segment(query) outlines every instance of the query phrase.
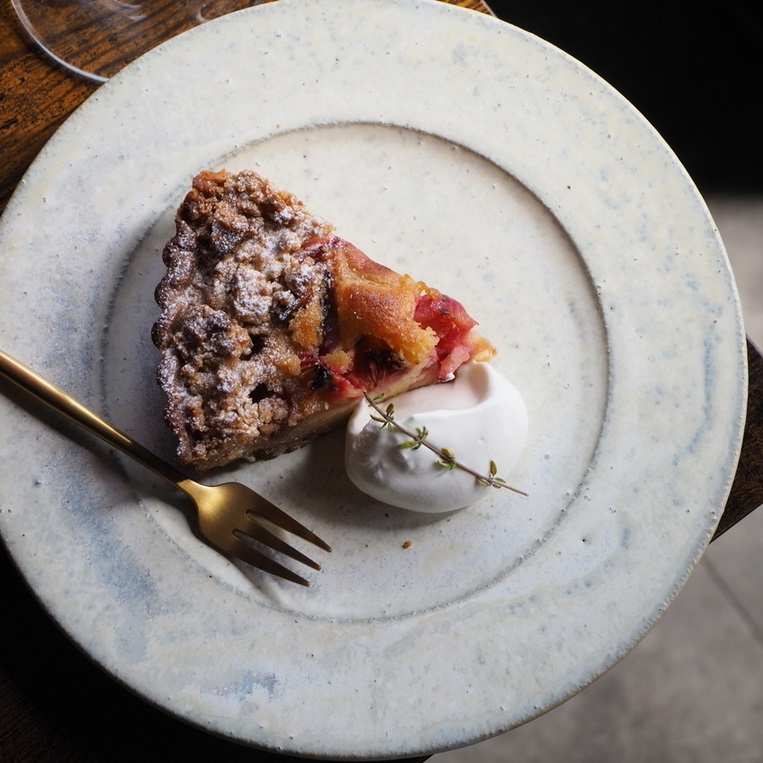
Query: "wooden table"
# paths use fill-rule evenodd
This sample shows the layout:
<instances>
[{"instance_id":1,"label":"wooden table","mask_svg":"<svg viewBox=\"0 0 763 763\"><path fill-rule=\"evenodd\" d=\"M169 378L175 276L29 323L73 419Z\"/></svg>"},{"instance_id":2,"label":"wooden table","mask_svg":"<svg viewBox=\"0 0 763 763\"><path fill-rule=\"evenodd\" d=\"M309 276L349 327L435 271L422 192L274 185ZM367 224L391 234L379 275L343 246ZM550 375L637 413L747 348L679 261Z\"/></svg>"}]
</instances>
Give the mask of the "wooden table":
<instances>
[{"instance_id":1,"label":"wooden table","mask_svg":"<svg viewBox=\"0 0 763 763\"><path fill-rule=\"evenodd\" d=\"M250 750L190 728L144 703L99 670L58 631L26 588L3 549L0 553L0 585L4 626L0 631L0 759L10 761L152 761L189 760L276 763L294 759ZM97 83L71 75L37 50L26 38L7 0L0 2L0 213L35 156L66 117L98 87ZM750 366L750 395L743 453L731 494L717 531L716 538L763 503L763 357L748 343ZM443 0L486 13L493 12L480 0Z\"/></svg>"}]
</instances>

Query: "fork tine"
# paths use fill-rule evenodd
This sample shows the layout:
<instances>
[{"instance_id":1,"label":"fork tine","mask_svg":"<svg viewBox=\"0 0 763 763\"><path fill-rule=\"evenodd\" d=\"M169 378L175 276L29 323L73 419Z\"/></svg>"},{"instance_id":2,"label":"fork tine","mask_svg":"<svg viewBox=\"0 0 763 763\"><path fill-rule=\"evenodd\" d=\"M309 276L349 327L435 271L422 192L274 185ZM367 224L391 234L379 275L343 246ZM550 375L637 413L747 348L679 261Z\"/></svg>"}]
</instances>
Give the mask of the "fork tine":
<instances>
[{"instance_id":1,"label":"fork tine","mask_svg":"<svg viewBox=\"0 0 763 763\"><path fill-rule=\"evenodd\" d=\"M317 563L291 546L286 542L271 532L263 526L252 516L246 514L239 523L239 527L236 533L240 533L250 538L286 555L316 570L320 570L321 566Z\"/></svg>"},{"instance_id":2,"label":"fork tine","mask_svg":"<svg viewBox=\"0 0 763 763\"><path fill-rule=\"evenodd\" d=\"M263 571L304 586L310 586L309 581L280 564L251 546L233 534L233 541L231 541L225 551L229 554Z\"/></svg>"},{"instance_id":3,"label":"fork tine","mask_svg":"<svg viewBox=\"0 0 763 763\"><path fill-rule=\"evenodd\" d=\"M250 512L272 523L277 526L310 542L326 551L331 552L331 547L313 532L299 522L291 516L270 502L263 499L262 504L258 505L256 509L250 510Z\"/></svg>"}]
</instances>

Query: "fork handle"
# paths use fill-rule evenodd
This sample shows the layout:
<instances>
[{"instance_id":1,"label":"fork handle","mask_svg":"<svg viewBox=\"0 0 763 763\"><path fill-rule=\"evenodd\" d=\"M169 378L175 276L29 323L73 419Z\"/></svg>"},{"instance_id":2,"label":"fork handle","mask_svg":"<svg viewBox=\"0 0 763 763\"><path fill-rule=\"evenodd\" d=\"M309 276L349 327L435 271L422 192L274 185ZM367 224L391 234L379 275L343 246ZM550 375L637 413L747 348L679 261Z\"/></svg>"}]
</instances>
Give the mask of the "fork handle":
<instances>
[{"instance_id":1,"label":"fork handle","mask_svg":"<svg viewBox=\"0 0 763 763\"><path fill-rule=\"evenodd\" d=\"M187 477L126 434L114 427L92 410L39 374L4 352L0 349L0 375L7 379L45 404L110 445L120 450L177 487L185 491L185 486L178 483L188 483Z\"/></svg>"}]
</instances>

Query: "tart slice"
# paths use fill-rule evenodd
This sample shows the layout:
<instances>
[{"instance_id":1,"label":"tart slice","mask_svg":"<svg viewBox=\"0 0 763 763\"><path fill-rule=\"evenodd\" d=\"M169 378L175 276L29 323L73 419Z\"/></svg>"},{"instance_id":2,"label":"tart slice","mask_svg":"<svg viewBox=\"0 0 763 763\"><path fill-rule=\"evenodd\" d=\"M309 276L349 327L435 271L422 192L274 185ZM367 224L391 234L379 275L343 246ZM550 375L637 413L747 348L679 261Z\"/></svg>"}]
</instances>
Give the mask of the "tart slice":
<instances>
[{"instance_id":1,"label":"tart slice","mask_svg":"<svg viewBox=\"0 0 763 763\"><path fill-rule=\"evenodd\" d=\"M167 399L165 418L178 440L178 459L202 471L243 458L271 456L296 448L344 420L364 393L387 396L449 379L460 365L471 360L487 360L495 353L491 344L474 330L476 323L459 303L422 283L377 263L334 234L332 226L311 214L293 194L277 189L254 172L200 172L176 215L176 234L166 245L163 256L167 271L155 293L162 312L152 336L161 354L158 379Z\"/></svg>"}]
</instances>

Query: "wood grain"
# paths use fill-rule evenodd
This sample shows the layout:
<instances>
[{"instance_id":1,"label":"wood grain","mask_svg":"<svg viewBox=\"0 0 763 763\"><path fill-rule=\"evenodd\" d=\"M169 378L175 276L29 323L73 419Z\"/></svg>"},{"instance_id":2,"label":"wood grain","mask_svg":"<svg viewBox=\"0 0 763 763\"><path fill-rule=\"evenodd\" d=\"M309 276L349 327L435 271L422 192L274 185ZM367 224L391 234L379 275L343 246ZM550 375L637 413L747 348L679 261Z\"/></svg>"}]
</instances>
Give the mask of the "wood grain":
<instances>
[{"instance_id":1,"label":"wood grain","mask_svg":"<svg viewBox=\"0 0 763 763\"><path fill-rule=\"evenodd\" d=\"M99 87L98 83L71 73L57 64L33 44L14 14L8 0L0 0L0 163L0 214L30 163L62 122ZM178 14L178 4L170 0L150 3L155 39L150 42L158 43L169 32L177 33L193 26L194 22ZM90 56L93 62L114 57L114 44L89 45ZM488 6L481 0L442 0L451 4L494 15ZM221 3L240 8L241 0L215 0L215 4ZM277 0L258 0L262 4Z\"/></svg>"}]
</instances>

